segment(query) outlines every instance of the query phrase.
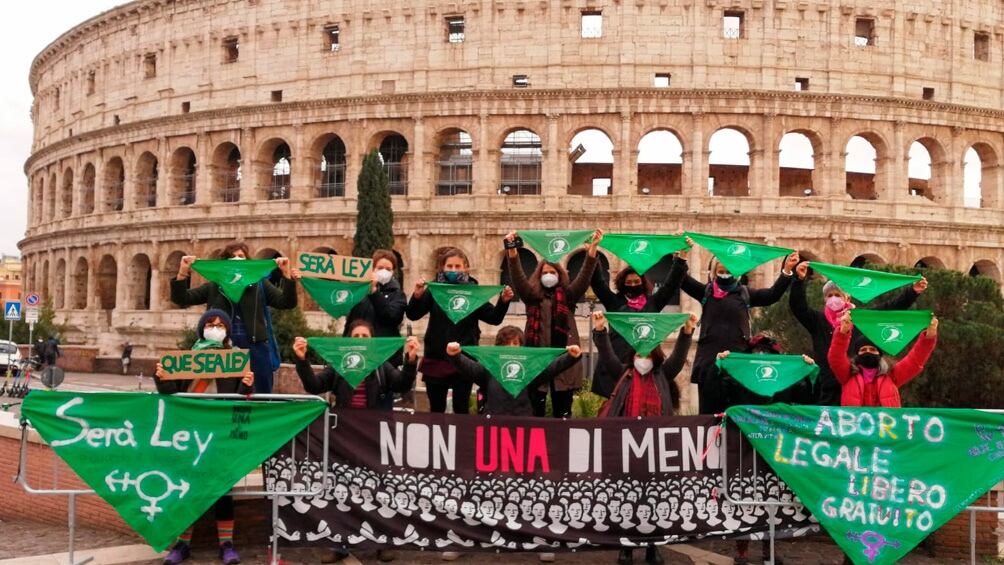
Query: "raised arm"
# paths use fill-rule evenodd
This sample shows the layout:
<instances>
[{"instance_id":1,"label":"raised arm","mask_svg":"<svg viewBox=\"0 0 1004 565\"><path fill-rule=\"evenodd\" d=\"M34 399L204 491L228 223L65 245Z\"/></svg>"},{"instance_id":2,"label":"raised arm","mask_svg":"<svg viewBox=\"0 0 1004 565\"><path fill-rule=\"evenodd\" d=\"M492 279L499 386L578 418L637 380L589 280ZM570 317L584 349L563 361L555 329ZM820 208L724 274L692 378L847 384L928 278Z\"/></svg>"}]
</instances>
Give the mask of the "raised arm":
<instances>
[{"instance_id":1,"label":"raised arm","mask_svg":"<svg viewBox=\"0 0 1004 565\"><path fill-rule=\"evenodd\" d=\"M515 249L511 249L507 251L507 261L511 283L514 290L523 302L534 302L539 301L539 297L534 294L533 288L530 284Z\"/></svg>"},{"instance_id":2,"label":"raised arm","mask_svg":"<svg viewBox=\"0 0 1004 565\"><path fill-rule=\"evenodd\" d=\"M902 386L922 372L936 345L938 320L934 318L931 325L921 335L906 356L891 369L891 376L898 387Z\"/></svg>"},{"instance_id":3,"label":"raised arm","mask_svg":"<svg viewBox=\"0 0 1004 565\"><path fill-rule=\"evenodd\" d=\"M325 367L317 374L306 359L301 359L297 358L295 364L296 371L305 391L310 394L320 394L334 390L334 382L338 377L334 370L330 367Z\"/></svg>"},{"instance_id":4,"label":"raised arm","mask_svg":"<svg viewBox=\"0 0 1004 565\"><path fill-rule=\"evenodd\" d=\"M693 333L697 322L697 317L692 314L690 319L686 324L679 334L671 356L665 361L660 369L664 377L668 380L673 380L682 370L687 360L687 356L692 340Z\"/></svg>"},{"instance_id":5,"label":"raised arm","mask_svg":"<svg viewBox=\"0 0 1004 565\"><path fill-rule=\"evenodd\" d=\"M692 277L689 273L689 266L686 259L678 258L681 263L681 267L683 271L681 285L681 290L692 298L699 301L704 299L706 285Z\"/></svg>"},{"instance_id":6,"label":"raised arm","mask_svg":"<svg viewBox=\"0 0 1004 565\"><path fill-rule=\"evenodd\" d=\"M389 382L389 387L392 392L403 394L409 392L413 387L416 379L419 343L416 337L411 336L407 338L404 349L404 365L400 370L392 364L388 362L384 364L385 372L388 376Z\"/></svg>"},{"instance_id":7,"label":"raised arm","mask_svg":"<svg viewBox=\"0 0 1004 565\"><path fill-rule=\"evenodd\" d=\"M559 356L526 387L536 387L548 382L553 378L574 366L581 358L581 349L578 355L574 356L567 352Z\"/></svg>"},{"instance_id":8,"label":"raised arm","mask_svg":"<svg viewBox=\"0 0 1004 565\"><path fill-rule=\"evenodd\" d=\"M602 312L594 312L592 320L593 324L593 341L597 348L598 362L603 368L606 373L616 379L624 372L626 368L617 356L611 344L606 319Z\"/></svg>"},{"instance_id":9,"label":"raised arm","mask_svg":"<svg viewBox=\"0 0 1004 565\"><path fill-rule=\"evenodd\" d=\"M823 314L810 309L807 302L806 293L806 285L801 271L798 271L796 276L791 282L791 289L789 295L789 306L792 313L797 320L811 333L817 327L818 317ZM796 269L803 270L802 264L807 268L807 263L802 263Z\"/></svg>"},{"instance_id":10,"label":"raised arm","mask_svg":"<svg viewBox=\"0 0 1004 565\"><path fill-rule=\"evenodd\" d=\"M213 284L208 282L193 289L190 286L191 280L189 276L182 279L174 279L170 281L171 291L171 301L175 304L181 307L185 307L207 303L210 291Z\"/></svg>"},{"instance_id":11,"label":"raised arm","mask_svg":"<svg viewBox=\"0 0 1004 565\"><path fill-rule=\"evenodd\" d=\"M686 269L685 261L678 256L674 260L665 280L660 288L654 293L652 298L657 312L663 310L677 291L681 289Z\"/></svg>"},{"instance_id":12,"label":"raised arm","mask_svg":"<svg viewBox=\"0 0 1004 565\"><path fill-rule=\"evenodd\" d=\"M833 334L829 351L827 356L828 364L836 380L842 385L851 379L851 372L850 361L848 355L848 351L852 334L851 329L850 316L848 312L841 320L841 325Z\"/></svg>"},{"instance_id":13,"label":"raised arm","mask_svg":"<svg viewBox=\"0 0 1004 565\"><path fill-rule=\"evenodd\" d=\"M296 283L291 279L283 278L278 281L278 285L273 284L268 280L264 280L262 284L265 292L267 305L279 309L291 309L296 307L297 303Z\"/></svg>"},{"instance_id":14,"label":"raised arm","mask_svg":"<svg viewBox=\"0 0 1004 565\"><path fill-rule=\"evenodd\" d=\"M908 287L890 299L880 301L871 308L877 310L907 310L915 303L919 296L913 287Z\"/></svg>"},{"instance_id":15,"label":"raised arm","mask_svg":"<svg viewBox=\"0 0 1004 565\"><path fill-rule=\"evenodd\" d=\"M407 318L412 321L417 321L426 315L429 314L433 300L430 292L426 291L419 295L413 294L407 304L405 311Z\"/></svg>"},{"instance_id":16,"label":"raised arm","mask_svg":"<svg viewBox=\"0 0 1004 565\"><path fill-rule=\"evenodd\" d=\"M800 258L797 250L785 258L780 276L770 288L766 289L750 289L750 306L768 306L773 304L780 300L790 285L794 274L793 270L797 267Z\"/></svg>"},{"instance_id":17,"label":"raised arm","mask_svg":"<svg viewBox=\"0 0 1004 565\"><path fill-rule=\"evenodd\" d=\"M567 304L575 304L585 294L589 287L589 284L596 269L598 261L596 256L588 254L581 269L574 280L570 282L566 298Z\"/></svg>"},{"instance_id":18,"label":"raised arm","mask_svg":"<svg viewBox=\"0 0 1004 565\"><path fill-rule=\"evenodd\" d=\"M624 305L624 299L611 290L610 286L603 279L598 269L594 269L590 283L590 287L597 299L603 306L606 311L616 312Z\"/></svg>"},{"instance_id":19,"label":"raised arm","mask_svg":"<svg viewBox=\"0 0 1004 565\"><path fill-rule=\"evenodd\" d=\"M482 389L486 389L492 377L488 370L483 367L480 363L462 354L459 344L454 342L447 345L447 359L457 370L461 376L472 381Z\"/></svg>"},{"instance_id":20,"label":"raised arm","mask_svg":"<svg viewBox=\"0 0 1004 565\"><path fill-rule=\"evenodd\" d=\"M498 325L502 323L507 315L510 304L513 297L513 290L507 286L496 300L496 304L483 304L477 311L477 315L478 319L491 325Z\"/></svg>"}]
</instances>

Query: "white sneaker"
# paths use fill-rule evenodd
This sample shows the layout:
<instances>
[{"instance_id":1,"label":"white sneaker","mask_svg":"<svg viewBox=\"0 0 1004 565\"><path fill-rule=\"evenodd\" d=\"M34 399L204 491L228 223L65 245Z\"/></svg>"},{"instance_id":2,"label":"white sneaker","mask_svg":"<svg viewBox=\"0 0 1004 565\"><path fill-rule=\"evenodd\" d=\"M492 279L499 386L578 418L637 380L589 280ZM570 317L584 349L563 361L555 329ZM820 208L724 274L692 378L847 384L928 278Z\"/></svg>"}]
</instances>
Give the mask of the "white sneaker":
<instances>
[{"instance_id":1,"label":"white sneaker","mask_svg":"<svg viewBox=\"0 0 1004 565\"><path fill-rule=\"evenodd\" d=\"M539 553L539 562L550 563L555 561L555 553Z\"/></svg>"},{"instance_id":2,"label":"white sneaker","mask_svg":"<svg viewBox=\"0 0 1004 565\"><path fill-rule=\"evenodd\" d=\"M451 551L449 552L442 552L441 559L445 561L455 561L460 557L460 553Z\"/></svg>"}]
</instances>

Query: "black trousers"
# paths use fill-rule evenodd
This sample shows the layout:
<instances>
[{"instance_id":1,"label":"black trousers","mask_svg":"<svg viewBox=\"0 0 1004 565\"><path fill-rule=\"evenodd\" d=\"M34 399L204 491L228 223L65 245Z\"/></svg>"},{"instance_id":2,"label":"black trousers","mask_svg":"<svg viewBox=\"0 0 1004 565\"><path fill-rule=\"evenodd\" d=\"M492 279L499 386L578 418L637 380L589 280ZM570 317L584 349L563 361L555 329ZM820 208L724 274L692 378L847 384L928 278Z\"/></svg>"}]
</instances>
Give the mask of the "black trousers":
<instances>
[{"instance_id":1,"label":"black trousers","mask_svg":"<svg viewBox=\"0 0 1004 565\"><path fill-rule=\"evenodd\" d=\"M452 389L453 397L453 413L458 414L468 414L470 399L473 383L469 380L457 375L444 378L425 378L426 390L430 405L430 411L434 413L444 413L446 409L446 401L448 393Z\"/></svg>"},{"instance_id":2,"label":"black trousers","mask_svg":"<svg viewBox=\"0 0 1004 565\"><path fill-rule=\"evenodd\" d=\"M549 392L551 397L552 409L552 416L556 418L570 418L574 396L574 391L570 390L566 391L559 391L555 390L553 380L549 385ZM532 406L534 416L541 417L546 416L546 401L548 394L547 392L541 392L536 388L528 391Z\"/></svg>"}]
</instances>

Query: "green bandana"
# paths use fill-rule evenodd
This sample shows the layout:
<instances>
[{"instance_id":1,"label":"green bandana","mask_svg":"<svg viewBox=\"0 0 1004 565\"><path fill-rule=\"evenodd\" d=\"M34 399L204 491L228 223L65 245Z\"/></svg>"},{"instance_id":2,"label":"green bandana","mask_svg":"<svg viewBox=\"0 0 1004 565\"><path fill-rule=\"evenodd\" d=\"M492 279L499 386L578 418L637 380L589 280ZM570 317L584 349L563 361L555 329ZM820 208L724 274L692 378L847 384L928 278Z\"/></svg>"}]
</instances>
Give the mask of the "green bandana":
<instances>
[{"instance_id":1,"label":"green bandana","mask_svg":"<svg viewBox=\"0 0 1004 565\"><path fill-rule=\"evenodd\" d=\"M919 543L1004 478L1004 447L999 430L1004 429L1004 415L966 409L944 409L848 408L774 405L763 407L739 406L727 409L727 420L735 423L755 448L856 565L890 565L903 557Z\"/></svg>"},{"instance_id":2,"label":"green bandana","mask_svg":"<svg viewBox=\"0 0 1004 565\"><path fill-rule=\"evenodd\" d=\"M309 347L318 353L338 375L342 377L354 388L404 346L406 338L400 337L353 338L337 337L333 338L312 337L307 339Z\"/></svg>"},{"instance_id":3,"label":"green bandana","mask_svg":"<svg viewBox=\"0 0 1004 565\"><path fill-rule=\"evenodd\" d=\"M467 353L487 369L510 395L515 398L556 359L567 350L560 348L493 346L468 346L463 348L463 353Z\"/></svg>"},{"instance_id":4,"label":"green bandana","mask_svg":"<svg viewBox=\"0 0 1004 565\"><path fill-rule=\"evenodd\" d=\"M453 323L458 323L473 313L492 298L500 294L504 288L504 286L465 284L427 283L427 290L431 292L434 300Z\"/></svg>"},{"instance_id":5,"label":"green bandana","mask_svg":"<svg viewBox=\"0 0 1004 565\"><path fill-rule=\"evenodd\" d=\"M209 400L143 393L89 393L54 391L34 391L25 399L21 412L61 459L158 552L165 549L235 484L328 408L321 399L298 402L260 402Z\"/></svg>"},{"instance_id":6,"label":"green bandana","mask_svg":"<svg viewBox=\"0 0 1004 565\"><path fill-rule=\"evenodd\" d=\"M218 285L223 293L230 301L235 303L239 302L245 290L263 279L277 268L275 260L196 260L192 265L192 269L208 280Z\"/></svg>"},{"instance_id":7,"label":"green bandana","mask_svg":"<svg viewBox=\"0 0 1004 565\"><path fill-rule=\"evenodd\" d=\"M625 339L632 347L639 356L646 356L666 339L668 335L683 326L690 317L689 313L619 313L607 312L606 317L612 329Z\"/></svg>"},{"instance_id":8,"label":"green bandana","mask_svg":"<svg viewBox=\"0 0 1004 565\"><path fill-rule=\"evenodd\" d=\"M919 281L922 277L918 275L905 275L872 270L841 266L815 262L809 262L810 267L834 282L841 290L863 303L869 302L878 296L893 290Z\"/></svg>"},{"instance_id":9,"label":"green bandana","mask_svg":"<svg viewBox=\"0 0 1004 565\"><path fill-rule=\"evenodd\" d=\"M198 340L192 345L192 350L217 349L223 349L224 345L220 342L209 340L201 339L203 340Z\"/></svg>"},{"instance_id":10,"label":"green bandana","mask_svg":"<svg viewBox=\"0 0 1004 565\"><path fill-rule=\"evenodd\" d=\"M931 311L925 310L892 311L886 310L879 311L859 309L852 309L851 314L852 322L862 334L874 343L879 349L893 356L897 355L926 328L930 325L933 315Z\"/></svg>"},{"instance_id":11,"label":"green bandana","mask_svg":"<svg viewBox=\"0 0 1004 565\"><path fill-rule=\"evenodd\" d=\"M532 248L536 251L548 262L556 263L563 257L576 249L584 243L589 242L594 234L594 230L549 230L543 231L527 230L518 232L519 236Z\"/></svg>"},{"instance_id":12,"label":"green bandana","mask_svg":"<svg viewBox=\"0 0 1004 565\"><path fill-rule=\"evenodd\" d=\"M631 234L605 234L600 245L611 252L631 266L641 276L655 265L664 257L687 247L685 236L665 235Z\"/></svg>"},{"instance_id":13,"label":"green bandana","mask_svg":"<svg viewBox=\"0 0 1004 565\"><path fill-rule=\"evenodd\" d=\"M737 278L760 265L772 260L789 255L795 251L788 249L728 239L688 232L686 235L713 254L728 270L731 274Z\"/></svg>"},{"instance_id":14,"label":"green bandana","mask_svg":"<svg viewBox=\"0 0 1004 565\"><path fill-rule=\"evenodd\" d=\"M319 306L324 311L334 318L345 316L351 311L353 307L364 299L370 293L371 283L367 282L345 282L316 278L302 278L300 281L304 288Z\"/></svg>"},{"instance_id":15,"label":"green bandana","mask_svg":"<svg viewBox=\"0 0 1004 565\"><path fill-rule=\"evenodd\" d=\"M814 384L820 370L818 365L806 363L800 355L730 353L728 357L716 360L716 365L749 390L758 395L768 397L788 388L806 377Z\"/></svg>"}]
</instances>

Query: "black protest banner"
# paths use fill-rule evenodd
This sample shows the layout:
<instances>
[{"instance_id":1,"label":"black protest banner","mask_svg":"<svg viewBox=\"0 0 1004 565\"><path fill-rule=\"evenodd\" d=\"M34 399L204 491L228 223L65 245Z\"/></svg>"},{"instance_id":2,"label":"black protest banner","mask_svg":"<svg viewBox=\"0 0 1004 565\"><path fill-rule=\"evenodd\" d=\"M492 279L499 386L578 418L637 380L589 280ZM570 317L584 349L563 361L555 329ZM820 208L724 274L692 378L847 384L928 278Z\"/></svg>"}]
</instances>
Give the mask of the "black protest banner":
<instances>
[{"instance_id":1,"label":"black protest banner","mask_svg":"<svg viewBox=\"0 0 1004 565\"><path fill-rule=\"evenodd\" d=\"M753 467L757 458L747 444L740 447L738 433L730 436L730 492L733 499L761 499L794 502L771 517L762 507L736 505L723 498L715 419L710 416L573 420L393 413L363 410L336 410L338 424L330 435L328 487L324 496L280 500L278 531L283 544L324 547L425 549L437 551L565 551L676 543L712 536L761 538L772 520L783 537L816 531L816 524L762 460ZM324 478L321 453L323 426L317 421L307 432L269 461L265 479L271 489L309 489Z\"/></svg>"}]
</instances>

